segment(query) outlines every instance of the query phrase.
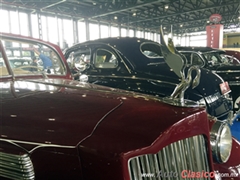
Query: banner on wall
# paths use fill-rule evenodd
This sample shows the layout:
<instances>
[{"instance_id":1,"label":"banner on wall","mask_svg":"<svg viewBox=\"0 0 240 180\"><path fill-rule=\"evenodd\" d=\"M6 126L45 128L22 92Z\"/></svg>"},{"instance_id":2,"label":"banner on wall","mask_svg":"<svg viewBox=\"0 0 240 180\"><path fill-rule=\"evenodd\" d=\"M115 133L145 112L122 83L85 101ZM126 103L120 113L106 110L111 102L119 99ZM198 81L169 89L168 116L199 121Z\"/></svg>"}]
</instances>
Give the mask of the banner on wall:
<instances>
[{"instance_id":1,"label":"banner on wall","mask_svg":"<svg viewBox=\"0 0 240 180\"><path fill-rule=\"evenodd\" d=\"M208 47L217 48L222 48L223 44L223 25L221 24L216 24L218 23L222 20L222 16L219 14L213 14L209 17L209 21L213 23L214 24L206 26L207 41L207 45Z\"/></svg>"},{"instance_id":2,"label":"banner on wall","mask_svg":"<svg viewBox=\"0 0 240 180\"><path fill-rule=\"evenodd\" d=\"M213 24L215 25L210 25L206 26L207 41L207 45L208 47L217 48L222 48L223 42L223 25L221 24Z\"/></svg>"}]
</instances>

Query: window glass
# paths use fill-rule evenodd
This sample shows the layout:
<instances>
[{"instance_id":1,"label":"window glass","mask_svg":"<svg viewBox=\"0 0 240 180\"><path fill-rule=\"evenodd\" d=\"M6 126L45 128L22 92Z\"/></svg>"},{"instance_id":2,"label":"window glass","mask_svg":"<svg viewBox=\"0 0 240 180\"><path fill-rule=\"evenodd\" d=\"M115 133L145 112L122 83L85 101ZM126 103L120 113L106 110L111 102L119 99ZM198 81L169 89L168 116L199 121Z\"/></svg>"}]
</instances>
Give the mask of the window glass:
<instances>
[{"instance_id":1,"label":"window glass","mask_svg":"<svg viewBox=\"0 0 240 180\"><path fill-rule=\"evenodd\" d=\"M64 35L63 44L63 49L67 48L73 45L74 41L73 34L73 22L72 20L64 19L63 20L63 25L62 23L63 29L63 37Z\"/></svg>"},{"instance_id":2,"label":"window glass","mask_svg":"<svg viewBox=\"0 0 240 180\"><path fill-rule=\"evenodd\" d=\"M127 35L127 29L123 28L121 28L121 37L126 37Z\"/></svg>"},{"instance_id":3,"label":"window glass","mask_svg":"<svg viewBox=\"0 0 240 180\"><path fill-rule=\"evenodd\" d=\"M19 17L20 23L19 21L20 25L20 29L21 35L28 36L29 34L28 35L29 29L28 18L26 13L19 13Z\"/></svg>"},{"instance_id":4,"label":"window glass","mask_svg":"<svg viewBox=\"0 0 240 180\"><path fill-rule=\"evenodd\" d=\"M107 38L108 36L109 31L108 30L108 26L104 25L100 25L101 34L101 38Z\"/></svg>"},{"instance_id":5,"label":"window glass","mask_svg":"<svg viewBox=\"0 0 240 180\"><path fill-rule=\"evenodd\" d=\"M24 75L45 74L50 74L61 75L66 74L65 69L61 60L61 59L56 52L52 49L51 48L39 43L35 43L9 39L4 39L3 43L8 59L10 65L14 74L17 75Z\"/></svg>"},{"instance_id":6,"label":"window glass","mask_svg":"<svg viewBox=\"0 0 240 180\"><path fill-rule=\"evenodd\" d=\"M58 28L59 28L57 23L57 19L54 17L48 17L47 21L48 25L48 38L49 42L51 42L55 44L58 44L59 43L58 36Z\"/></svg>"},{"instance_id":7,"label":"window glass","mask_svg":"<svg viewBox=\"0 0 240 180\"><path fill-rule=\"evenodd\" d=\"M63 37L63 23L62 19L58 18L57 21L59 29L58 30L59 34L59 38L58 41L59 39L59 44L57 44L61 47L62 51L65 47L63 47L67 44L64 44Z\"/></svg>"},{"instance_id":8,"label":"window glass","mask_svg":"<svg viewBox=\"0 0 240 180\"><path fill-rule=\"evenodd\" d=\"M90 40L98 39L99 37L99 28L98 24L94 24L90 23L89 25L90 33Z\"/></svg>"},{"instance_id":9,"label":"window glass","mask_svg":"<svg viewBox=\"0 0 240 180\"><path fill-rule=\"evenodd\" d=\"M9 75L8 71L4 62L1 51L0 52L0 77Z\"/></svg>"},{"instance_id":10,"label":"window glass","mask_svg":"<svg viewBox=\"0 0 240 180\"><path fill-rule=\"evenodd\" d=\"M163 58L163 57L160 46L158 44L150 43L145 43L141 45L141 51L146 57L151 58Z\"/></svg>"},{"instance_id":11,"label":"window glass","mask_svg":"<svg viewBox=\"0 0 240 180\"><path fill-rule=\"evenodd\" d=\"M136 37L143 38L143 31L136 31Z\"/></svg>"},{"instance_id":12,"label":"window glass","mask_svg":"<svg viewBox=\"0 0 240 180\"><path fill-rule=\"evenodd\" d=\"M118 62L116 56L111 52L107 50L103 49L98 49L96 53L96 56L94 60L94 64L96 68L109 69L116 68L118 64Z\"/></svg>"},{"instance_id":13,"label":"window glass","mask_svg":"<svg viewBox=\"0 0 240 180\"><path fill-rule=\"evenodd\" d=\"M9 24L9 20L8 11L1 9L0 10L0 17L4 17L5 18L1 18L1 22L0 31L3 32L10 32Z\"/></svg>"},{"instance_id":14,"label":"window glass","mask_svg":"<svg viewBox=\"0 0 240 180\"><path fill-rule=\"evenodd\" d=\"M46 41L48 41L48 30L47 17L42 15L41 14L41 19L42 33L42 39Z\"/></svg>"},{"instance_id":15,"label":"window glass","mask_svg":"<svg viewBox=\"0 0 240 180\"><path fill-rule=\"evenodd\" d=\"M120 28L116 27L111 26L111 37L115 37L119 36L119 29Z\"/></svg>"},{"instance_id":16,"label":"window glass","mask_svg":"<svg viewBox=\"0 0 240 180\"><path fill-rule=\"evenodd\" d=\"M18 34L19 34L19 28L18 13L15 11L10 11L10 17L11 29L11 33Z\"/></svg>"},{"instance_id":17,"label":"window glass","mask_svg":"<svg viewBox=\"0 0 240 180\"><path fill-rule=\"evenodd\" d=\"M203 55L204 57L208 62L209 63L212 65L213 65L217 64L222 63L222 59L219 53L215 52L211 52L209 53L204 53Z\"/></svg>"},{"instance_id":18,"label":"window glass","mask_svg":"<svg viewBox=\"0 0 240 180\"><path fill-rule=\"evenodd\" d=\"M129 28L128 36L130 37L134 37L134 30L130 29Z\"/></svg>"},{"instance_id":19,"label":"window glass","mask_svg":"<svg viewBox=\"0 0 240 180\"><path fill-rule=\"evenodd\" d=\"M32 30L32 36L35 38L39 38L39 31L38 22L38 18L36 14L31 14L31 18Z\"/></svg>"},{"instance_id":20,"label":"window glass","mask_svg":"<svg viewBox=\"0 0 240 180\"><path fill-rule=\"evenodd\" d=\"M198 54L193 53L192 56L192 65L196 65L201 66L203 65L203 61L201 59Z\"/></svg>"},{"instance_id":21,"label":"window glass","mask_svg":"<svg viewBox=\"0 0 240 180\"><path fill-rule=\"evenodd\" d=\"M191 65L191 53L189 53L181 52L182 55L185 56L186 60L187 60L187 64L190 65Z\"/></svg>"},{"instance_id":22,"label":"window glass","mask_svg":"<svg viewBox=\"0 0 240 180\"><path fill-rule=\"evenodd\" d=\"M82 42L86 41L86 26L85 22L78 22L78 30L79 38L79 42Z\"/></svg>"}]
</instances>

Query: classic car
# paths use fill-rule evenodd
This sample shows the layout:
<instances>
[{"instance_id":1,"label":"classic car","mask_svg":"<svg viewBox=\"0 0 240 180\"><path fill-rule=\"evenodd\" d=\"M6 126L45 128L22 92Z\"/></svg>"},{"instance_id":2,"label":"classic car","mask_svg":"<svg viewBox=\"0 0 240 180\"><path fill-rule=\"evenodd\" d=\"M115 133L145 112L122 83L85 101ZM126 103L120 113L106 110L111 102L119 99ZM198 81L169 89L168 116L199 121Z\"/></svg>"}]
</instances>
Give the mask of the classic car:
<instances>
[{"instance_id":1,"label":"classic car","mask_svg":"<svg viewBox=\"0 0 240 180\"><path fill-rule=\"evenodd\" d=\"M225 55L231 59L232 60L234 64L240 64L240 49L222 49L225 51Z\"/></svg>"},{"instance_id":2,"label":"classic car","mask_svg":"<svg viewBox=\"0 0 240 180\"><path fill-rule=\"evenodd\" d=\"M228 82L232 92L231 94L234 102L234 110L238 110L238 104L240 101L240 64L236 65L234 65L229 63L225 63L224 60L221 55L224 51L219 49L215 49L208 47L176 47L181 53L185 55L188 60L189 65L196 65L201 67L206 68L216 73L221 76L224 80Z\"/></svg>"},{"instance_id":3,"label":"classic car","mask_svg":"<svg viewBox=\"0 0 240 180\"><path fill-rule=\"evenodd\" d=\"M224 63L229 63L235 65L236 65L240 64L240 59L239 61L236 57L226 54L221 54L223 62Z\"/></svg>"},{"instance_id":4,"label":"classic car","mask_svg":"<svg viewBox=\"0 0 240 180\"><path fill-rule=\"evenodd\" d=\"M177 98L158 98L151 96L72 80L70 70L64 57L59 47L55 45L38 39L10 34L1 33L0 46L0 56L6 66L0 66L0 89L1 93L0 100L0 135L0 179L9 179L27 180L36 179L75 179L90 180L94 179L105 180L133 180L148 179L149 175L153 179L191 179L196 176L200 179L225 179L240 180L240 143L231 136L231 130L226 122L219 121L214 117L207 114L206 109L195 102L187 100L182 105ZM25 66L19 67L12 67L8 60L6 42L12 42L20 47L42 48L49 49L55 53L55 61L58 66L50 71L36 67L36 71L32 71Z\"/></svg>"},{"instance_id":5,"label":"classic car","mask_svg":"<svg viewBox=\"0 0 240 180\"><path fill-rule=\"evenodd\" d=\"M96 84L101 85L153 95L160 97L167 97L171 96L176 97L180 94L176 92L179 87L178 85L183 78L179 77L174 71L180 68L176 67L170 68L164 60L161 49L161 44L149 40L137 38L121 37L123 38L108 38L85 42L77 44L64 51L64 54L75 77L81 81L85 81ZM201 104L205 104L210 115L214 116L221 120L234 119L228 114L232 114L232 102L229 97L229 91L223 91L224 88L228 89L227 87L227 82L225 82L217 75L205 69L200 69L200 83L197 87L187 89L185 95L185 99L193 100ZM194 78L197 73L190 68L186 68L186 73L190 73L193 72L193 75L189 74L185 79ZM173 64L177 64L175 60L174 60ZM191 85L192 81L188 83Z\"/></svg>"}]
</instances>

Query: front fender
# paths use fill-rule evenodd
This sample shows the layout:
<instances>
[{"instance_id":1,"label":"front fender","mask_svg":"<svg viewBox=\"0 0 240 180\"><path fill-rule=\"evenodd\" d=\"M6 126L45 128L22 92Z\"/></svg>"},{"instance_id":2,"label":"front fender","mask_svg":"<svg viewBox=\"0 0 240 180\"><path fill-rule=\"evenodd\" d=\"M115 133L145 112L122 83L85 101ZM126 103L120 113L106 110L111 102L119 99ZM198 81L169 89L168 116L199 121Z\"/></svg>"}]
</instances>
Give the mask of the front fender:
<instances>
[{"instance_id":1,"label":"front fender","mask_svg":"<svg viewBox=\"0 0 240 180\"><path fill-rule=\"evenodd\" d=\"M226 163L220 164L215 164L214 162L214 169L217 175L221 176L222 180L240 180L240 144L234 137L232 143L232 149L231 154L229 159Z\"/></svg>"}]
</instances>

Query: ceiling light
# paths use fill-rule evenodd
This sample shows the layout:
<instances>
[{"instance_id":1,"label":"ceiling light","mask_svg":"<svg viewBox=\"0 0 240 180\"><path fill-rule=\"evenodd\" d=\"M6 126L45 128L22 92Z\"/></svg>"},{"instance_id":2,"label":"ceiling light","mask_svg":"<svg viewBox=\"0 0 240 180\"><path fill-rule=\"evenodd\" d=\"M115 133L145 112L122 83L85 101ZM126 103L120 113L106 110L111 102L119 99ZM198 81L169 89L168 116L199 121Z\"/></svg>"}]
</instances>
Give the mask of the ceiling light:
<instances>
[{"instance_id":1,"label":"ceiling light","mask_svg":"<svg viewBox=\"0 0 240 180\"><path fill-rule=\"evenodd\" d=\"M182 23L180 26L181 27L183 27Z\"/></svg>"},{"instance_id":2,"label":"ceiling light","mask_svg":"<svg viewBox=\"0 0 240 180\"><path fill-rule=\"evenodd\" d=\"M134 12L132 16L136 16L136 12Z\"/></svg>"},{"instance_id":3,"label":"ceiling light","mask_svg":"<svg viewBox=\"0 0 240 180\"><path fill-rule=\"evenodd\" d=\"M119 18L116 16L114 16L115 21L117 19Z\"/></svg>"},{"instance_id":4,"label":"ceiling light","mask_svg":"<svg viewBox=\"0 0 240 180\"><path fill-rule=\"evenodd\" d=\"M166 27L163 27L163 29L166 29Z\"/></svg>"},{"instance_id":5,"label":"ceiling light","mask_svg":"<svg viewBox=\"0 0 240 180\"><path fill-rule=\"evenodd\" d=\"M207 23L211 22L209 21L208 19Z\"/></svg>"},{"instance_id":6,"label":"ceiling light","mask_svg":"<svg viewBox=\"0 0 240 180\"><path fill-rule=\"evenodd\" d=\"M238 18L240 21L240 16Z\"/></svg>"},{"instance_id":7,"label":"ceiling light","mask_svg":"<svg viewBox=\"0 0 240 180\"><path fill-rule=\"evenodd\" d=\"M170 7L167 5L165 5L165 9L168 9Z\"/></svg>"}]
</instances>

